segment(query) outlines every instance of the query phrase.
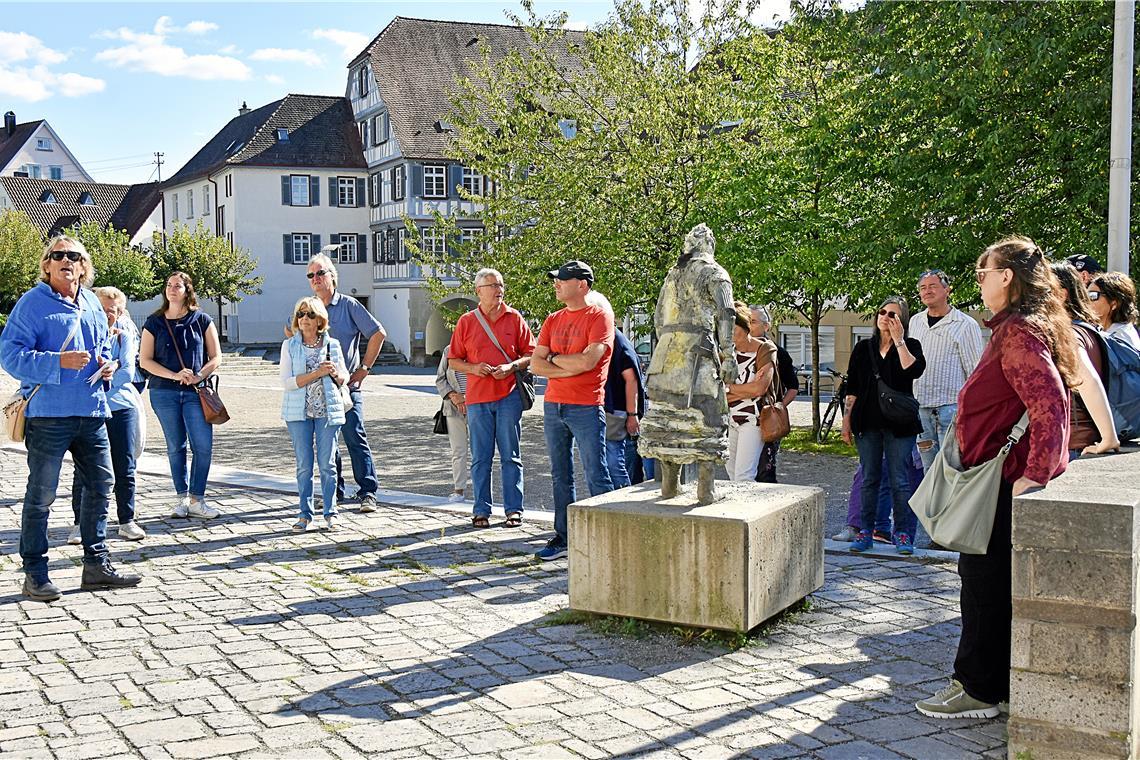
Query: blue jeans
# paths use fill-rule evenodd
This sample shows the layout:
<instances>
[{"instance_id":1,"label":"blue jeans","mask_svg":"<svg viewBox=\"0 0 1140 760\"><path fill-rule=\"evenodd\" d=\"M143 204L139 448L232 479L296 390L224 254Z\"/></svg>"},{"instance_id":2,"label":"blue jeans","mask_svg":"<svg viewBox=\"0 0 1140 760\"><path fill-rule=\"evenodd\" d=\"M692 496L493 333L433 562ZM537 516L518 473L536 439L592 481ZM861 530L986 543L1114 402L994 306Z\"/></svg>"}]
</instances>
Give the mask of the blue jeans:
<instances>
[{"instance_id":1,"label":"blue jeans","mask_svg":"<svg viewBox=\"0 0 1140 760\"><path fill-rule=\"evenodd\" d=\"M863 472L863 482L861 492L861 529L870 532L875 528L878 494L885 460L892 495L895 533L905 533L913 537L917 519L909 505L910 487L906 461L915 445L915 435L899 437L884 429L871 429L854 434L855 442Z\"/></svg>"},{"instance_id":2,"label":"blue jeans","mask_svg":"<svg viewBox=\"0 0 1140 760\"><path fill-rule=\"evenodd\" d=\"M353 404L353 408L345 414L346 419L340 430L343 441L348 451L354 478L358 486L357 498L369 495L375 495L379 487L372 454L363 422L363 396L359 388L350 388L350 393ZM339 500L344 498L344 481L342 473L342 458L338 446L335 455L337 482L336 494Z\"/></svg>"},{"instance_id":3,"label":"blue jeans","mask_svg":"<svg viewBox=\"0 0 1140 760\"><path fill-rule=\"evenodd\" d=\"M614 489L620 489L631 485L631 478L627 464L627 446L629 438L619 441L613 441L606 438L605 445L608 470Z\"/></svg>"},{"instance_id":4,"label":"blue jeans","mask_svg":"<svg viewBox=\"0 0 1140 760\"><path fill-rule=\"evenodd\" d=\"M150 391L151 405L160 423L165 439L171 476L176 493L181 496L188 494L197 498L204 498L212 457L213 428L206 422L198 395L191 389L176 389L152 387ZM188 472L188 446L194 456Z\"/></svg>"},{"instance_id":5,"label":"blue jeans","mask_svg":"<svg viewBox=\"0 0 1140 760\"><path fill-rule=\"evenodd\" d=\"M134 446L138 431L140 410L134 407L112 411L112 417L105 420L110 447L110 453L114 477L114 493L116 501L118 522L120 526L135 521L135 499L136 485L135 480L136 460L134 454ZM81 506L84 490L79 471L76 468L73 479L72 500L74 524L80 524Z\"/></svg>"},{"instance_id":6,"label":"blue jeans","mask_svg":"<svg viewBox=\"0 0 1140 760\"><path fill-rule=\"evenodd\" d=\"M500 457L504 509L506 513L522 512L524 491L521 452L521 424L522 406L519 394L514 391L496 401L467 404L467 420L471 450L471 476L474 498L473 515L478 516L490 516L492 505L491 472L496 447Z\"/></svg>"},{"instance_id":7,"label":"blue jeans","mask_svg":"<svg viewBox=\"0 0 1140 760\"><path fill-rule=\"evenodd\" d=\"M939 451L948 429L956 417L957 403L933 407L919 407L919 418L924 431L917 438L919 452L924 468L928 470Z\"/></svg>"},{"instance_id":8,"label":"blue jeans","mask_svg":"<svg viewBox=\"0 0 1140 760\"><path fill-rule=\"evenodd\" d=\"M569 404L546 401L544 405L544 429L551 466L553 495L555 507L555 531L559 540L565 544L567 537L567 506L577 500L573 462L573 452L576 443L581 458L590 495L594 496L614 490L606 457L604 412L602 406Z\"/></svg>"},{"instance_id":9,"label":"blue jeans","mask_svg":"<svg viewBox=\"0 0 1140 760\"><path fill-rule=\"evenodd\" d=\"M299 517L310 520L313 516L313 488L314 444L316 452L316 462L320 477L324 517L337 514L335 454L340 424L329 425L326 418L308 418L302 421L290 421L286 423L291 438L296 461L296 477L299 499Z\"/></svg>"},{"instance_id":10,"label":"blue jeans","mask_svg":"<svg viewBox=\"0 0 1140 760\"><path fill-rule=\"evenodd\" d=\"M50 507L56 496L64 453L70 451L84 490L79 521L85 564L101 564L109 554L105 542L106 522L113 477L109 442L103 417L34 417L27 419L25 440L29 473L23 505L19 548L24 571L40 584L48 580L48 519Z\"/></svg>"}]
</instances>

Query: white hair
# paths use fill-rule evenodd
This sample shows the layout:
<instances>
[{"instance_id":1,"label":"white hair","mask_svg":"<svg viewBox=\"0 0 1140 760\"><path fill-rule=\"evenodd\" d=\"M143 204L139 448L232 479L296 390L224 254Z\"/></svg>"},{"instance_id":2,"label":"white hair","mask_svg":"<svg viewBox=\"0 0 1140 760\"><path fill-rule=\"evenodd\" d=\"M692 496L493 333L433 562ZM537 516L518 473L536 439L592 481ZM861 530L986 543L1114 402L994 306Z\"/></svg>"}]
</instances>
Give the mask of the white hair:
<instances>
[{"instance_id":1,"label":"white hair","mask_svg":"<svg viewBox=\"0 0 1140 760\"><path fill-rule=\"evenodd\" d=\"M328 254L328 252L335 252L339 251L339 246L330 245L322 248L320 253L311 257L309 263L310 265L314 263L318 264L322 268L327 270L330 274L334 287L338 284L338 272L335 264Z\"/></svg>"},{"instance_id":2,"label":"white hair","mask_svg":"<svg viewBox=\"0 0 1140 760\"><path fill-rule=\"evenodd\" d=\"M770 314L766 308L760 305L753 305L749 307L759 321L765 324L771 324Z\"/></svg>"},{"instance_id":3,"label":"white hair","mask_svg":"<svg viewBox=\"0 0 1140 760\"><path fill-rule=\"evenodd\" d=\"M505 281L502 275L498 270L491 268L482 268L476 272L473 279L474 286L477 287L481 284L481 281L491 276L495 276L499 279Z\"/></svg>"}]
</instances>

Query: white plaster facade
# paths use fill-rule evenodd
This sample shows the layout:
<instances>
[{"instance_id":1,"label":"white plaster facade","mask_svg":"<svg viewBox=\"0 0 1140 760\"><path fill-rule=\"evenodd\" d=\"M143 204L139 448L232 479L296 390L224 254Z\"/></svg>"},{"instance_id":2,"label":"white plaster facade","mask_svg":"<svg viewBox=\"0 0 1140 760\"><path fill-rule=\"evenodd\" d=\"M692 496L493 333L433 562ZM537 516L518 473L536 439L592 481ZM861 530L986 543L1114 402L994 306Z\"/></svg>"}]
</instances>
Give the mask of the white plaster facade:
<instances>
[{"instance_id":1,"label":"white plaster facade","mask_svg":"<svg viewBox=\"0 0 1140 760\"><path fill-rule=\"evenodd\" d=\"M0 168L0 175L12 176L19 172L27 172L28 176L37 179L58 179L68 181L95 182L47 122L42 120L39 125L7 163Z\"/></svg>"}]
</instances>

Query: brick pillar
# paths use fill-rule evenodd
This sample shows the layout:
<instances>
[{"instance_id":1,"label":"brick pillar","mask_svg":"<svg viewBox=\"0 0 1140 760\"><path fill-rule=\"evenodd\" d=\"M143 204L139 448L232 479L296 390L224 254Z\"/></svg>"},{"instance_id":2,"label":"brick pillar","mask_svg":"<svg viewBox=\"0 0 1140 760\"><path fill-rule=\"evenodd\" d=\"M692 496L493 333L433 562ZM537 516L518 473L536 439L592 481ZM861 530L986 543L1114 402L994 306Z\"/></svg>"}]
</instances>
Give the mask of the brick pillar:
<instances>
[{"instance_id":1,"label":"brick pillar","mask_svg":"<svg viewBox=\"0 0 1140 760\"><path fill-rule=\"evenodd\" d=\"M1136 522L1140 498L1140 451L1133 449L1128 453L1073 462L1066 474L1038 493L1016 499L1013 508L1013 625L1009 730L1009 758L1136 758L1135 741L1139 726L1131 705L1133 677L1139 660L1135 639L1136 569L1140 555L1140 523Z\"/></svg>"}]
</instances>

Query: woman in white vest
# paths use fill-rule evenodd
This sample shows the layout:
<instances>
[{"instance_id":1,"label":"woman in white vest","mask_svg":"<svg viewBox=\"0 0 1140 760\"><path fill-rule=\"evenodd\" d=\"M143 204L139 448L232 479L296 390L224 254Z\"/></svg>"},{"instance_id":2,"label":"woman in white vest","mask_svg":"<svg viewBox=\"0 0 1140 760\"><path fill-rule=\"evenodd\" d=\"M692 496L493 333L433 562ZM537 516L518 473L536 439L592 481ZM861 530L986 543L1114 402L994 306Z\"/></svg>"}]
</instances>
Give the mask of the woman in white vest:
<instances>
[{"instance_id":1,"label":"woman in white vest","mask_svg":"<svg viewBox=\"0 0 1140 760\"><path fill-rule=\"evenodd\" d=\"M337 515L335 454L340 426L344 423L346 410L341 391L349 376L340 345L328 332L328 313L319 298L305 296L296 303L291 323L293 335L281 344L280 376L284 391L282 414L290 433L297 463L296 474L299 497L299 515L292 529L297 532L306 531L313 518L313 485L314 446L316 453L316 463L320 474L324 516L327 529L335 529Z\"/></svg>"}]
</instances>

